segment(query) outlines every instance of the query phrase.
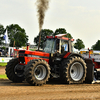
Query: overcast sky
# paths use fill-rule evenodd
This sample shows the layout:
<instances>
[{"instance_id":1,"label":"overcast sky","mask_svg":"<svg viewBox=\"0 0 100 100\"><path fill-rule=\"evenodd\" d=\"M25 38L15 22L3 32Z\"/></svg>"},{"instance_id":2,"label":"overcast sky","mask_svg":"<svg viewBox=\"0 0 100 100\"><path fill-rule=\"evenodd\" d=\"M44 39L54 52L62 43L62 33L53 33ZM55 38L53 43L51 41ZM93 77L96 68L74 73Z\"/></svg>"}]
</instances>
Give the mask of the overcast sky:
<instances>
[{"instance_id":1,"label":"overcast sky","mask_svg":"<svg viewBox=\"0 0 100 100\"><path fill-rule=\"evenodd\" d=\"M50 29L54 31L58 28L65 28L67 32L71 34L75 40L79 38L83 40L84 43L86 48L90 47L89 48L97 42L97 40L100 40L100 4L100 0L50 0L49 7L49 8L46 13L44 22L43 29ZM25 29L26 32L29 37L29 42L33 44L34 37L38 36L39 28L37 15L37 11L35 3L36 3L36 0L0 0L0 24L1 24L5 27L8 25L14 24L18 24L20 26Z\"/></svg>"}]
</instances>

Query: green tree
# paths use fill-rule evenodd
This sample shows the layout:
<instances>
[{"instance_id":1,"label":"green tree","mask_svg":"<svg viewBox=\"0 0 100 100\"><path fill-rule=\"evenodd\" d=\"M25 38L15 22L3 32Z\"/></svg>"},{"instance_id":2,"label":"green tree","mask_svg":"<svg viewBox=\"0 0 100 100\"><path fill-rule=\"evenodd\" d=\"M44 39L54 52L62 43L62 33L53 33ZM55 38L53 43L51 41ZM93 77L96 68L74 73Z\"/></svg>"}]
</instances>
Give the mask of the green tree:
<instances>
[{"instance_id":1,"label":"green tree","mask_svg":"<svg viewBox=\"0 0 100 100\"><path fill-rule=\"evenodd\" d=\"M85 46L82 40L81 39L77 39L75 45L74 43L74 48L78 49L79 50L83 48L85 48Z\"/></svg>"},{"instance_id":2,"label":"green tree","mask_svg":"<svg viewBox=\"0 0 100 100\"><path fill-rule=\"evenodd\" d=\"M72 39L73 38L70 33L67 33L67 35L65 37Z\"/></svg>"},{"instance_id":3,"label":"green tree","mask_svg":"<svg viewBox=\"0 0 100 100\"><path fill-rule=\"evenodd\" d=\"M4 44L4 38L3 38L5 31L4 26L0 24L0 45L3 44Z\"/></svg>"},{"instance_id":4,"label":"green tree","mask_svg":"<svg viewBox=\"0 0 100 100\"><path fill-rule=\"evenodd\" d=\"M53 31L49 29L42 29L41 32L41 38L40 47L43 48L43 44L46 38L46 36L49 36L53 34ZM37 35L34 39L34 44L35 42L37 47L38 46L39 40L39 35Z\"/></svg>"},{"instance_id":5,"label":"green tree","mask_svg":"<svg viewBox=\"0 0 100 100\"><path fill-rule=\"evenodd\" d=\"M94 50L100 50L100 40L99 40L95 43L97 44L94 44L91 48Z\"/></svg>"},{"instance_id":6,"label":"green tree","mask_svg":"<svg viewBox=\"0 0 100 100\"><path fill-rule=\"evenodd\" d=\"M67 33L66 30L67 29L61 28L57 29L56 28L55 34L54 32L53 36L60 34L66 34L68 35L64 36L65 37L73 39L71 38L73 38L70 33Z\"/></svg>"},{"instance_id":7,"label":"green tree","mask_svg":"<svg viewBox=\"0 0 100 100\"><path fill-rule=\"evenodd\" d=\"M65 29L63 28L59 28L58 30L57 28L53 34L53 31L49 29L42 29L41 34L41 40L40 47L43 48L43 44L46 38L46 36L50 36L50 35L54 36L60 34L67 34L65 37L69 38L73 38L70 33L67 33ZM37 35L34 39L34 44L35 42L37 47L38 46L39 40L39 35Z\"/></svg>"},{"instance_id":8,"label":"green tree","mask_svg":"<svg viewBox=\"0 0 100 100\"><path fill-rule=\"evenodd\" d=\"M60 29L56 29L53 35L54 36L60 34L67 34L66 29L62 28L58 28Z\"/></svg>"},{"instance_id":9,"label":"green tree","mask_svg":"<svg viewBox=\"0 0 100 100\"><path fill-rule=\"evenodd\" d=\"M13 46L14 44L14 40L15 42L15 47L18 47L25 46L28 41L28 36L26 34L25 30L21 28L18 24L12 24L6 27L8 33L9 41L10 39L10 44L8 45Z\"/></svg>"}]
</instances>

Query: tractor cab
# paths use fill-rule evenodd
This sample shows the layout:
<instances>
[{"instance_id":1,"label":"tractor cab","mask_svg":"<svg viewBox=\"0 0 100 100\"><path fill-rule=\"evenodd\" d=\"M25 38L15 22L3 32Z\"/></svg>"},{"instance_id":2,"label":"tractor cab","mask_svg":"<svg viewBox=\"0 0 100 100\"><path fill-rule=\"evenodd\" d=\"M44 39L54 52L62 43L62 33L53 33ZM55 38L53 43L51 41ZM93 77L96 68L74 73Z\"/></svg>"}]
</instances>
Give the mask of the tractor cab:
<instances>
[{"instance_id":1,"label":"tractor cab","mask_svg":"<svg viewBox=\"0 0 100 100\"><path fill-rule=\"evenodd\" d=\"M65 37L59 36L54 36L56 37L51 36L48 36L47 35L46 40L44 44L43 52L50 53L52 54L57 53L61 54L65 52L72 52L72 47L71 42L75 40L74 39L70 39Z\"/></svg>"}]
</instances>

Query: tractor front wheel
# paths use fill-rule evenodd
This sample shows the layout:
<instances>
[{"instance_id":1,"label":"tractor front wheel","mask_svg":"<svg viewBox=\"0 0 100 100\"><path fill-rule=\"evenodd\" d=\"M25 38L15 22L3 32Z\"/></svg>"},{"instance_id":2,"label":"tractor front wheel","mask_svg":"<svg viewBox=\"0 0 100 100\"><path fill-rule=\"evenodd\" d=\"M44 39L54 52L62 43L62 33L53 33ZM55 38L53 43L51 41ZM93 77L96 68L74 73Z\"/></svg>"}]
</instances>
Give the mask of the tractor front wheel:
<instances>
[{"instance_id":1,"label":"tractor front wheel","mask_svg":"<svg viewBox=\"0 0 100 100\"><path fill-rule=\"evenodd\" d=\"M50 78L50 69L49 65L46 61L42 60L35 59L31 61L25 66L25 77L26 81L32 85L42 85L46 83L46 81L48 81L49 76Z\"/></svg>"}]
</instances>

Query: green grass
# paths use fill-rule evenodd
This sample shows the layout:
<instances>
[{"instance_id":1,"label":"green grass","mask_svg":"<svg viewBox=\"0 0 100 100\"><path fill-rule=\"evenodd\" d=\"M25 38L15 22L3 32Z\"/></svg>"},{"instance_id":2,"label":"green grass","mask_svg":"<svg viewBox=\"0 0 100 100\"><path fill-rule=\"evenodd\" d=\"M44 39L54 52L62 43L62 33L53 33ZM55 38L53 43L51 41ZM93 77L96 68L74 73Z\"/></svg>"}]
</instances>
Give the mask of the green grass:
<instances>
[{"instance_id":1,"label":"green grass","mask_svg":"<svg viewBox=\"0 0 100 100\"><path fill-rule=\"evenodd\" d=\"M5 73L4 75L0 75L0 79L7 79L7 77ZM6 63L0 63L0 66L6 66L8 64Z\"/></svg>"},{"instance_id":2,"label":"green grass","mask_svg":"<svg viewBox=\"0 0 100 100\"><path fill-rule=\"evenodd\" d=\"M0 63L0 66L6 66L8 64L6 63Z\"/></svg>"},{"instance_id":3,"label":"green grass","mask_svg":"<svg viewBox=\"0 0 100 100\"><path fill-rule=\"evenodd\" d=\"M5 73L4 75L0 75L0 79L8 79Z\"/></svg>"},{"instance_id":4,"label":"green grass","mask_svg":"<svg viewBox=\"0 0 100 100\"><path fill-rule=\"evenodd\" d=\"M35 49L28 49L31 51L35 51Z\"/></svg>"}]
</instances>

